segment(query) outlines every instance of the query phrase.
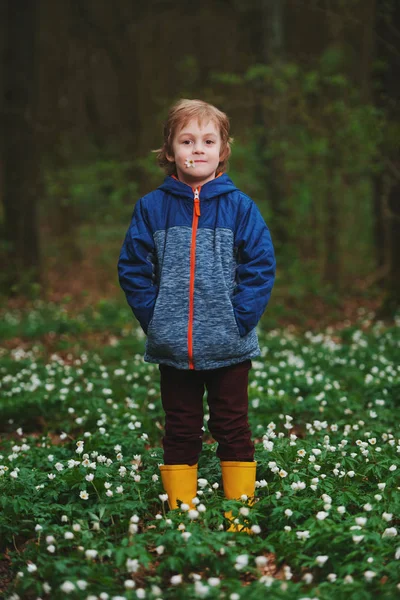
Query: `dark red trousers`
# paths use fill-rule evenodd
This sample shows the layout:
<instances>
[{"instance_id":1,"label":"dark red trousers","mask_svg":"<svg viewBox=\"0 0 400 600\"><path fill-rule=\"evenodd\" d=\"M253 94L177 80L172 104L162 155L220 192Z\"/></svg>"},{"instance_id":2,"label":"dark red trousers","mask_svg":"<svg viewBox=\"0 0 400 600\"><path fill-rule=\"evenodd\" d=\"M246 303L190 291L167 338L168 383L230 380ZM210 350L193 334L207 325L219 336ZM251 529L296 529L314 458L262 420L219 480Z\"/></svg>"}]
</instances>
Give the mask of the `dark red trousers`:
<instances>
[{"instance_id":1,"label":"dark red trousers","mask_svg":"<svg viewBox=\"0 0 400 600\"><path fill-rule=\"evenodd\" d=\"M208 423L209 432L218 443L217 455L221 460L251 462L254 458L254 448L248 421L248 374L252 364L250 359L241 363L211 370L182 370L162 364L158 365L161 376L161 397L165 415L165 434L163 438L164 464L184 464L193 465L197 463L202 448L203 426L204 421L203 406L204 389L206 388L210 417Z\"/></svg>"}]
</instances>

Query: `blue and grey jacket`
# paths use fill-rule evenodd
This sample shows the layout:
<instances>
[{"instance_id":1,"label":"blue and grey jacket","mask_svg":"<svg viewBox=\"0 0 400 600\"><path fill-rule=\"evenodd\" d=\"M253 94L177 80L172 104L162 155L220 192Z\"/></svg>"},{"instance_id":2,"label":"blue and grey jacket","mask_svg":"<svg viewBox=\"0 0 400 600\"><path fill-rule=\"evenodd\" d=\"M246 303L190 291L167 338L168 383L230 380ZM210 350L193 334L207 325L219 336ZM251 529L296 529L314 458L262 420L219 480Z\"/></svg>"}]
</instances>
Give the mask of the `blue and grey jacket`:
<instances>
[{"instance_id":1,"label":"blue and grey jacket","mask_svg":"<svg viewBox=\"0 0 400 600\"><path fill-rule=\"evenodd\" d=\"M144 360L153 363L162 363L181 369L214 369L243 361L261 354L255 328L268 303L275 278L275 255L269 231L255 203L237 188L225 173L195 189L168 175L160 187L143 197L136 203L131 222L120 253L118 264L119 281L134 314L147 336Z\"/></svg>"}]
</instances>

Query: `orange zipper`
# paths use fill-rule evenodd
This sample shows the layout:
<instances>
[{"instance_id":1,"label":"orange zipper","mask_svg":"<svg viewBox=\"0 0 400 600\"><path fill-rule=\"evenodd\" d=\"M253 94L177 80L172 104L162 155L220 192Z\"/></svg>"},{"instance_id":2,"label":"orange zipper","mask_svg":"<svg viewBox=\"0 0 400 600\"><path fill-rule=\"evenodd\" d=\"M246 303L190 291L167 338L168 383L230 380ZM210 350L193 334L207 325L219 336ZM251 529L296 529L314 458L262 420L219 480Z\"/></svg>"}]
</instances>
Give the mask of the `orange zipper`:
<instances>
[{"instance_id":1,"label":"orange zipper","mask_svg":"<svg viewBox=\"0 0 400 600\"><path fill-rule=\"evenodd\" d=\"M200 216L200 200L199 195L201 187L200 186L194 190L194 205L193 209L192 232L191 244L190 267L190 277L189 300L189 313L188 336L188 345L189 369L194 370L193 351L193 326L194 304L194 289L195 271L196 249L196 237L198 224L198 220Z\"/></svg>"}]
</instances>

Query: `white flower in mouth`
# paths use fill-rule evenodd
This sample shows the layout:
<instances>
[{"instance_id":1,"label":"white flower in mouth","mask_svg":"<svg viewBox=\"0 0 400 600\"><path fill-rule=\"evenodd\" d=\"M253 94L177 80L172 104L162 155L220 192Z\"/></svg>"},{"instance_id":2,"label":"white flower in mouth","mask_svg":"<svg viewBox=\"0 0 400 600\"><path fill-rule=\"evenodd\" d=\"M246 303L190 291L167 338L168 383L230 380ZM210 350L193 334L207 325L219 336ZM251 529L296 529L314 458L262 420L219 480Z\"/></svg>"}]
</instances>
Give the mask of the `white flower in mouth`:
<instances>
[{"instance_id":1,"label":"white flower in mouth","mask_svg":"<svg viewBox=\"0 0 400 600\"><path fill-rule=\"evenodd\" d=\"M195 163L193 159L186 159L185 164L186 167L188 168L193 167L193 168L195 167Z\"/></svg>"}]
</instances>

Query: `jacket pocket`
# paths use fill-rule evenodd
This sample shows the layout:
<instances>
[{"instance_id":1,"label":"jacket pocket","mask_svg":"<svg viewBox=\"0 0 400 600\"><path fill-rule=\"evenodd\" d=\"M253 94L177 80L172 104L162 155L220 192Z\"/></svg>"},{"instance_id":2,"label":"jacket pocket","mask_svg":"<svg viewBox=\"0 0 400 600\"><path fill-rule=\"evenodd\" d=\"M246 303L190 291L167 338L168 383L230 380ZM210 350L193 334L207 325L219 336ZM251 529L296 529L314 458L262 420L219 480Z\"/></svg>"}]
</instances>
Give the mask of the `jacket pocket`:
<instances>
[{"instance_id":1,"label":"jacket pocket","mask_svg":"<svg viewBox=\"0 0 400 600\"><path fill-rule=\"evenodd\" d=\"M228 289L220 286L220 289L206 297L199 294L195 300L194 331L193 341L194 347L194 360L206 358L210 360L219 361L235 358L239 358L254 350L254 341L253 336L241 337L239 331Z\"/></svg>"},{"instance_id":2,"label":"jacket pocket","mask_svg":"<svg viewBox=\"0 0 400 600\"><path fill-rule=\"evenodd\" d=\"M176 295L171 294L168 288L162 288L159 292L154 309L153 315L148 327L146 346L146 352L154 358L165 358L179 360L186 360L188 355L187 350L187 311L184 305Z\"/></svg>"}]
</instances>

